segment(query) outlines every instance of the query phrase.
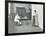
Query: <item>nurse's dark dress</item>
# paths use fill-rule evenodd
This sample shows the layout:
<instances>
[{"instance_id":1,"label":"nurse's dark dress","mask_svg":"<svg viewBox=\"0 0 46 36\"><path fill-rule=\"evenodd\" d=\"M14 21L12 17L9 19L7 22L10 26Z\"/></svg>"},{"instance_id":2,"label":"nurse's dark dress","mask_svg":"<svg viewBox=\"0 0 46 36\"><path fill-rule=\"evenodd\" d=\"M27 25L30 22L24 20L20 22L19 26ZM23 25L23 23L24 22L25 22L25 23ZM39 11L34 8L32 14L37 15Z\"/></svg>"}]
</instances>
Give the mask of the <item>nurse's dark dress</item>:
<instances>
[{"instance_id":1,"label":"nurse's dark dress","mask_svg":"<svg viewBox=\"0 0 46 36\"><path fill-rule=\"evenodd\" d=\"M33 25L39 26L38 18L38 14L36 12L35 15L33 17Z\"/></svg>"}]
</instances>

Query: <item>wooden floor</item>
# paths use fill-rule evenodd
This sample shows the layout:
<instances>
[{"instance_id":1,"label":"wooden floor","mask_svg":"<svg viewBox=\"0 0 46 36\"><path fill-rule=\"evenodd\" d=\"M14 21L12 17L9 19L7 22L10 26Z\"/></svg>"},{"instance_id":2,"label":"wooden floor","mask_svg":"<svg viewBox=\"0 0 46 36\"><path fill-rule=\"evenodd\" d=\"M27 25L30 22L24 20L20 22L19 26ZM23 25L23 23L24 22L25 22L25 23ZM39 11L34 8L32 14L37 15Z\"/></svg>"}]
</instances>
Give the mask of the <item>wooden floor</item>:
<instances>
[{"instance_id":1,"label":"wooden floor","mask_svg":"<svg viewBox=\"0 0 46 36\"><path fill-rule=\"evenodd\" d=\"M9 20L8 28L8 32L11 33L19 33L30 32L39 32L43 30L39 27L36 27L32 25L32 21L31 20L27 20L23 21L25 20L22 21L22 25L17 25L14 23L10 21L12 20Z\"/></svg>"}]
</instances>

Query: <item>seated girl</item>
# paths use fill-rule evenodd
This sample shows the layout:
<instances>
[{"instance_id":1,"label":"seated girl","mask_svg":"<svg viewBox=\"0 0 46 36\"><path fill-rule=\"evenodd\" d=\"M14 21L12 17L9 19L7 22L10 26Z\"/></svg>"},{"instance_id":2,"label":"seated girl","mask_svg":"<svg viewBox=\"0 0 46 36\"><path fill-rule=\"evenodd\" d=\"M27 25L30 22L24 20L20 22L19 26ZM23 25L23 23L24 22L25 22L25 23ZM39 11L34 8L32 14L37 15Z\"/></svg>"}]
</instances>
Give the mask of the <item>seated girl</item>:
<instances>
[{"instance_id":1,"label":"seated girl","mask_svg":"<svg viewBox=\"0 0 46 36\"><path fill-rule=\"evenodd\" d=\"M18 22L16 23L21 24L20 20L19 22L20 17L17 13L14 20L14 22Z\"/></svg>"}]
</instances>

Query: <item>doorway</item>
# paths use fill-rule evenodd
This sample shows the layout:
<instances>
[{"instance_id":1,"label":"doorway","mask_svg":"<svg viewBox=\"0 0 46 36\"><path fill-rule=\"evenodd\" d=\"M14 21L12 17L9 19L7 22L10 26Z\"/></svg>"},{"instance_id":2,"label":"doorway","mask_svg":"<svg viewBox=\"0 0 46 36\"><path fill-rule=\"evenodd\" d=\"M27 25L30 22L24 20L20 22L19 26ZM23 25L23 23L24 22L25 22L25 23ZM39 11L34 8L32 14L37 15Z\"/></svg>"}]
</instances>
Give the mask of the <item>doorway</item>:
<instances>
[{"instance_id":1,"label":"doorway","mask_svg":"<svg viewBox=\"0 0 46 36\"><path fill-rule=\"evenodd\" d=\"M22 17L26 16L26 9L23 7L16 7L16 13L18 13L18 15Z\"/></svg>"}]
</instances>

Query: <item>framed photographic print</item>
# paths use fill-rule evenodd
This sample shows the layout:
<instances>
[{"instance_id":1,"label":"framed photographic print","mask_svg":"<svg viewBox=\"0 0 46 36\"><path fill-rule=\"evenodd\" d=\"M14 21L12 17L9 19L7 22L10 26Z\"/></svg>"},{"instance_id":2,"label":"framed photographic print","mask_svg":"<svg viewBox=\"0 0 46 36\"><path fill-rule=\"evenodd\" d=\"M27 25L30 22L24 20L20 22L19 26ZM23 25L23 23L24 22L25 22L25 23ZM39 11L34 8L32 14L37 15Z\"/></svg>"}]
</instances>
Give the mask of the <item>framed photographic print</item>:
<instances>
[{"instance_id":1,"label":"framed photographic print","mask_svg":"<svg viewBox=\"0 0 46 36\"><path fill-rule=\"evenodd\" d=\"M45 33L45 3L43 2L33 2L21 1L17 1L13 0L15 1L11 0L5 0L5 35L16 35L29 34L36 34Z\"/></svg>"}]
</instances>

